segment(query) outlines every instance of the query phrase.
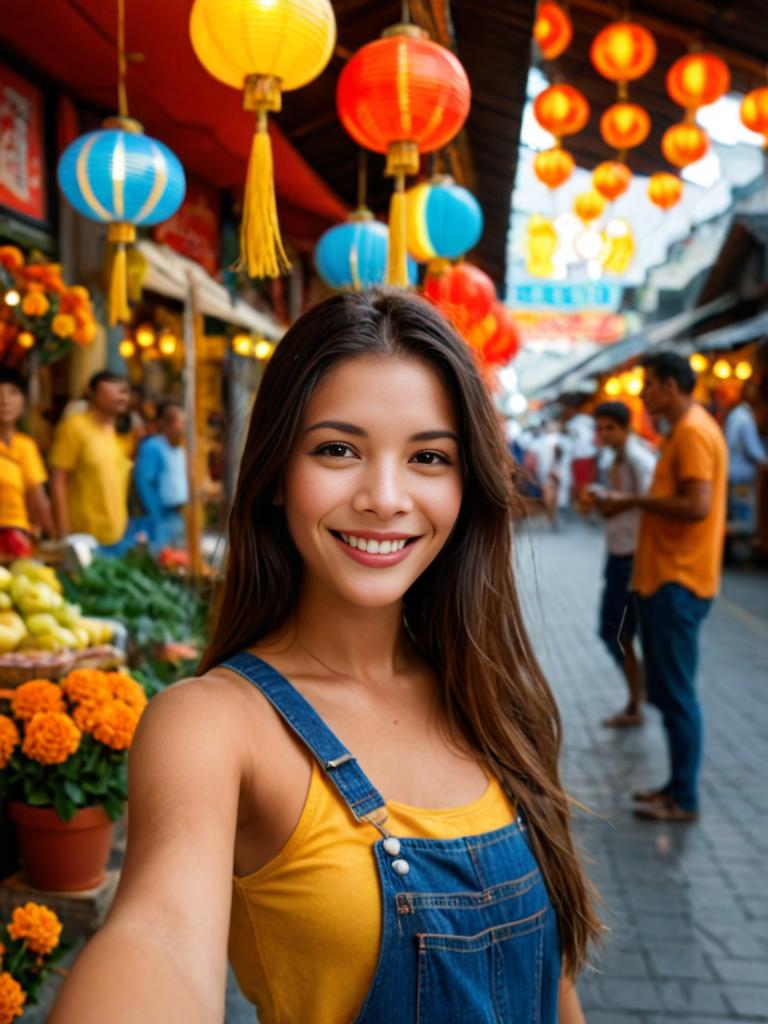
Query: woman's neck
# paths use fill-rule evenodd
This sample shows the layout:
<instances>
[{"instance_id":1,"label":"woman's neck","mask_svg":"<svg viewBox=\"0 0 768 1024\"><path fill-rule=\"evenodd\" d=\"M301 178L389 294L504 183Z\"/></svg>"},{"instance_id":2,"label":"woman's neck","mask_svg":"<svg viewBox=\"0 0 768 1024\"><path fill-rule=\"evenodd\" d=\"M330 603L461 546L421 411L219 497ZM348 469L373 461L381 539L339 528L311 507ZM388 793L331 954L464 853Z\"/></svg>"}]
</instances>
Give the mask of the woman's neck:
<instances>
[{"instance_id":1,"label":"woman's neck","mask_svg":"<svg viewBox=\"0 0 768 1024\"><path fill-rule=\"evenodd\" d=\"M16 425L12 423L10 424L0 424L0 440L7 444L10 444L16 432Z\"/></svg>"}]
</instances>

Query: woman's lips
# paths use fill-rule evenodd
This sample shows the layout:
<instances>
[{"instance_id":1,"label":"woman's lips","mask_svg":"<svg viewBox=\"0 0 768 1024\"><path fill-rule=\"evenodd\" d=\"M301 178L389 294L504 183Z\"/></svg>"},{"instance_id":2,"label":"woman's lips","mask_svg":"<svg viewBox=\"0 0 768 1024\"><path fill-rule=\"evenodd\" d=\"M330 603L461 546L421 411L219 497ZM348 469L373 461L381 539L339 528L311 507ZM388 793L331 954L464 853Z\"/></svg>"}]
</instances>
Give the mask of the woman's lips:
<instances>
[{"instance_id":1,"label":"woman's lips","mask_svg":"<svg viewBox=\"0 0 768 1024\"><path fill-rule=\"evenodd\" d=\"M413 545L412 543L407 543L399 550L391 551L387 553L376 553L352 547L338 533L331 531L331 534L336 542L349 557L360 564L370 567L379 568L389 567L400 563L407 557ZM419 538L411 538L416 541Z\"/></svg>"}]
</instances>

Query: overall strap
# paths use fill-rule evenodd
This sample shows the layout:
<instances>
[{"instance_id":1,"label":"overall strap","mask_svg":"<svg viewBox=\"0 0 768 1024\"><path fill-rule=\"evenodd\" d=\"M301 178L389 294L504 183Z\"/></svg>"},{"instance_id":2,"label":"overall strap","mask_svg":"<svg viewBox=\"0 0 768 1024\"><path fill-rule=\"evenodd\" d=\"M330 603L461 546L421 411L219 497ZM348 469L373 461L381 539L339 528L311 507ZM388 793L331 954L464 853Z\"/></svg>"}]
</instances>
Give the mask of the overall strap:
<instances>
[{"instance_id":1,"label":"overall strap","mask_svg":"<svg viewBox=\"0 0 768 1024\"><path fill-rule=\"evenodd\" d=\"M363 772L355 758L327 726L312 707L284 676L260 658L248 652L242 652L225 661L221 666L236 672L258 688L307 747L334 784L353 815L359 821L365 820L379 825L387 818L384 800Z\"/></svg>"}]
</instances>

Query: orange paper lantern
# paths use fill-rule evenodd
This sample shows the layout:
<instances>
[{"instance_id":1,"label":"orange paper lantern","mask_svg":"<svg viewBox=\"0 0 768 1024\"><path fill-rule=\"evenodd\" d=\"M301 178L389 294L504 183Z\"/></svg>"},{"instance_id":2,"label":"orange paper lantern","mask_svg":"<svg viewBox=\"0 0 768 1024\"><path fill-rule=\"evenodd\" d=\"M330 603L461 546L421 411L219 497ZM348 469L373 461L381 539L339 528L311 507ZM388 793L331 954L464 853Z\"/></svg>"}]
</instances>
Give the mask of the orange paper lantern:
<instances>
[{"instance_id":1,"label":"orange paper lantern","mask_svg":"<svg viewBox=\"0 0 768 1024\"><path fill-rule=\"evenodd\" d=\"M694 110L714 102L727 92L730 85L730 73L728 67L722 59L710 53L691 53L680 58L669 68L666 78L667 91L672 100L687 110Z\"/></svg>"},{"instance_id":2,"label":"orange paper lantern","mask_svg":"<svg viewBox=\"0 0 768 1024\"><path fill-rule=\"evenodd\" d=\"M573 30L571 20L567 12L557 3L547 2L538 4L533 34L542 56L546 60L553 60L562 54L570 44L573 34Z\"/></svg>"},{"instance_id":3,"label":"orange paper lantern","mask_svg":"<svg viewBox=\"0 0 768 1024\"><path fill-rule=\"evenodd\" d=\"M753 90L746 95L742 102L740 112L742 121L748 129L763 135L768 143L768 85Z\"/></svg>"},{"instance_id":4,"label":"orange paper lantern","mask_svg":"<svg viewBox=\"0 0 768 1024\"><path fill-rule=\"evenodd\" d=\"M585 222L589 222L599 217L604 211L606 204L605 198L598 192L594 190L589 190L576 196L574 200L573 207L574 212Z\"/></svg>"},{"instance_id":5,"label":"orange paper lantern","mask_svg":"<svg viewBox=\"0 0 768 1024\"><path fill-rule=\"evenodd\" d=\"M658 172L650 177L647 193L650 200L664 211L676 205L682 196L683 190L683 183L677 175L667 172Z\"/></svg>"},{"instance_id":6,"label":"orange paper lantern","mask_svg":"<svg viewBox=\"0 0 768 1024\"><path fill-rule=\"evenodd\" d=\"M593 172L592 183L595 190L606 199L610 201L614 200L626 191L632 179L632 173L625 163L618 161L605 161L597 166Z\"/></svg>"},{"instance_id":7,"label":"orange paper lantern","mask_svg":"<svg viewBox=\"0 0 768 1024\"><path fill-rule=\"evenodd\" d=\"M637 24L623 21L613 23L607 26L595 37L590 50L590 58L595 69L607 79L617 82L625 82L637 79L647 73L655 62L657 50L654 38L648 30Z\"/></svg>"},{"instance_id":8,"label":"orange paper lantern","mask_svg":"<svg viewBox=\"0 0 768 1024\"><path fill-rule=\"evenodd\" d=\"M599 127L602 138L611 147L620 151L636 147L644 142L650 133L651 121L647 112L638 104L622 102L611 106L602 114Z\"/></svg>"},{"instance_id":9,"label":"orange paper lantern","mask_svg":"<svg viewBox=\"0 0 768 1024\"><path fill-rule=\"evenodd\" d=\"M573 156L567 151L558 146L548 150L539 152L534 159L534 171L538 179L550 189L555 189L569 179L574 169L575 163Z\"/></svg>"},{"instance_id":10,"label":"orange paper lantern","mask_svg":"<svg viewBox=\"0 0 768 1024\"><path fill-rule=\"evenodd\" d=\"M661 143L661 149L666 159L675 167L682 168L701 159L707 153L709 146L709 140L707 134L701 127L694 123L681 122L672 126L664 133Z\"/></svg>"},{"instance_id":11,"label":"orange paper lantern","mask_svg":"<svg viewBox=\"0 0 768 1024\"><path fill-rule=\"evenodd\" d=\"M491 335L484 344L482 350L482 358L488 365L507 365L517 354L520 347L520 338L517 326L510 310L499 302L494 302L491 313L495 322L495 327Z\"/></svg>"},{"instance_id":12,"label":"orange paper lantern","mask_svg":"<svg viewBox=\"0 0 768 1024\"><path fill-rule=\"evenodd\" d=\"M462 333L470 327L480 322L487 316L496 297L495 287L490 277L479 268L466 262L461 262L447 268L443 273L428 274L424 283L424 293Z\"/></svg>"},{"instance_id":13,"label":"orange paper lantern","mask_svg":"<svg viewBox=\"0 0 768 1024\"><path fill-rule=\"evenodd\" d=\"M546 89L537 96L534 102L534 114L539 124L557 138L579 132L586 125L590 115L590 108L586 97L575 87L565 84L557 84Z\"/></svg>"}]
</instances>

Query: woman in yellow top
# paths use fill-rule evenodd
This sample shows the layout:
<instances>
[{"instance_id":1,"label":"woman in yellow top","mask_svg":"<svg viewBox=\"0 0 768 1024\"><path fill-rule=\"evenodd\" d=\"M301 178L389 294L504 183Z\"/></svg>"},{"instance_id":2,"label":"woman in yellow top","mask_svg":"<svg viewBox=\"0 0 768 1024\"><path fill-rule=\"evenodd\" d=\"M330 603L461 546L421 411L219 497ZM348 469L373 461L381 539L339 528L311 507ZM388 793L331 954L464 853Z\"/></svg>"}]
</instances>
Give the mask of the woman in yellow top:
<instances>
[{"instance_id":1,"label":"woman in yellow top","mask_svg":"<svg viewBox=\"0 0 768 1024\"><path fill-rule=\"evenodd\" d=\"M47 479L46 471L37 445L33 438L17 429L25 408L25 383L19 375L12 371L3 369L0 373L0 553L14 557L24 557L33 550L33 532L41 531L50 537L54 532L50 503L44 486Z\"/></svg>"},{"instance_id":2,"label":"woman in yellow top","mask_svg":"<svg viewBox=\"0 0 768 1024\"><path fill-rule=\"evenodd\" d=\"M491 402L468 348L436 311L415 298L385 293L338 296L310 310L285 335L266 371L253 412L231 516L229 563L222 602L200 677L175 685L153 700L136 733L129 774L130 827L124 871L110 918L76 963L51 1018L52 1024L211 1023L223 1020L227 945L242 988L257 1005L260 1024L434 1024L583 1024L573 983L599 926L569 831L569 801L558 779L560 717L524 631L512 570L509 516L514 504L509 457Z\"/></svg>"}]
</instances>

